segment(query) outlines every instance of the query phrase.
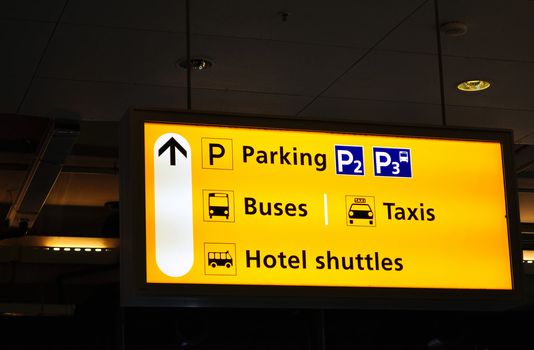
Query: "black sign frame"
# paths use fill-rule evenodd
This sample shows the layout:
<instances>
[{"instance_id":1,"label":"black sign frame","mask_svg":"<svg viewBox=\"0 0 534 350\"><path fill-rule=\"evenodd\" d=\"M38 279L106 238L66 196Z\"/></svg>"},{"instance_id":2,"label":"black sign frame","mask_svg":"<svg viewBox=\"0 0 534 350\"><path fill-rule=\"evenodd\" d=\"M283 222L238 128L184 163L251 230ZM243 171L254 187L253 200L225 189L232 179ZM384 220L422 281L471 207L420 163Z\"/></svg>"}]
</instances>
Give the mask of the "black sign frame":
<instances>
[{"instance_id":1,"label":"black sign frame","mask_svg":"<svg viewBox=\"0 0 534 350\"><path fill-rule=\"evenodd\" d=\"M443 127L439 126L375 125L344 121L300 120L291 117L248 115L194 111L173 111L153 109L137 109L131 108L121 122L120 164L121 264L121 302L122 306L210 307L329 308L431 310L449 309L468 310L510 309L520 305L523 291L523 275L519 223L519 210L513 159L513 134L511 130ZM290 130L331 132L361 135L374 135L462 140L495 141L500 143L502 149L512 276L512 290L476 290L454 289L347 287L275 286L176 284L155 284L146 282L144 155L144 122L153 122Z\"/></svg>"}]
</instances>

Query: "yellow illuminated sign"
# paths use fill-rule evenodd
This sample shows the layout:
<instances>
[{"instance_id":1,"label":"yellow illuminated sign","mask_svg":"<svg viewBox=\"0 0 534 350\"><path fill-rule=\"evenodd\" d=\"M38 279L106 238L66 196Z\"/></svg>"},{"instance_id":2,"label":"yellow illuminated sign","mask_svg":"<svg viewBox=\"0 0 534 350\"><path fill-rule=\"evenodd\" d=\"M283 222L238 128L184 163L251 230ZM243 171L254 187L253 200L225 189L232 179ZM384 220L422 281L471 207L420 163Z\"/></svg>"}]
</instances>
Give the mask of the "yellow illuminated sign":
<instances>
[{"instance_id":1,"label":"yellow illuminated sign","mask_svg":"<svg viewBox=\"0 0 534 350\"><path fill-rule=\"evenodd\" d=\"M146 226L146 282L151 283L185 284L373 287L512 290L512 274L501 147L499 142L349 134L337 133L172 124L144 122Z\"/></svg>"}]
</instances>

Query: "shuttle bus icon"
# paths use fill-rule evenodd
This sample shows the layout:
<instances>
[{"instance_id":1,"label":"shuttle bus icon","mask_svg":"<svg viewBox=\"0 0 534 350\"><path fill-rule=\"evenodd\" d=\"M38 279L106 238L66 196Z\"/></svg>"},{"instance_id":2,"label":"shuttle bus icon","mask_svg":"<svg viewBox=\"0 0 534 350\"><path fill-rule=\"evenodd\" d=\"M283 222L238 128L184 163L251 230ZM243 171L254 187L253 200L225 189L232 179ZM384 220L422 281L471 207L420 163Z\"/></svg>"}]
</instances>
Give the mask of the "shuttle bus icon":
<instances>
[{"instance_id":1,"label":"shuttle bus icon","mask_svg":"<svg viewBox=\"0 0 534 350\"><path fill-rule=\"evenodd\" d=\"M233 260L228 250L225 252L208 252L208 265L212 267L213 268L215 268L219 266L223 266L227 268L230 268L233 264Z\"/></svg>"},{"instance_id":2,"label":"shuttle bus icon","mask_svg":"<svg viewBox=\"0 0 534 350\"><path fill-rule=\"evenodd\" d=\"M402 162L409 162L409 155L408 151L399 151L399 161Z\"/></svg>"},{"instance_id":3,"label":"shuttle bus icon","mask_svg":"<svg viewBox=\"0 0 534 350\"><path fill-rule=\"evenodd\" d=\"M215 216L224 216L228 221L229 217L229 197L227 193L208 193L208 204L209 218L211 219Z\"/></svg>"}]
</instances>

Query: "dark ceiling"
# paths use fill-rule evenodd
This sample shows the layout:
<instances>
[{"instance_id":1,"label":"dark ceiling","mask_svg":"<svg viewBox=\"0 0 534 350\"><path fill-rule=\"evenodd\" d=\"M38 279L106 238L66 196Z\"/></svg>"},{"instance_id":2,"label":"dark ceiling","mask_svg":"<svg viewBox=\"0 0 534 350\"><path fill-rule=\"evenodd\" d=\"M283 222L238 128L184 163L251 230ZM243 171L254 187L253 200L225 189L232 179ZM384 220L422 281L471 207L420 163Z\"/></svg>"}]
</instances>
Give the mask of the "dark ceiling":
<instances>
[{"instance_id":1,"label":"dark ceiling","mask_svg":"<svg viewBox=\"0 0 534 350\"><path fill-rule=\"evenodd\" d=\"M130 106L187 109L187 91L191 90L191 109L320 120L513 129L522 223L527 229L534 220L534 67L534 0L437 0L295 1L191 0L191 56L208 58L214 65L208 70L192 71L190 86L184 69L176 65L186 57L186 2L182 0L5 0L0 3L0 215L7 217L38 157L44 140L61 122L68 121L77 131L32 225L24 232L6 222L0 232L0 244L18 236L67 236L118 239L118 123ZM534 292L528 290L524 310L499 314L424 312L326 312L326 328L321 328L321 314L308 310L154 310L120 311L118 305L118 277L117 254L114 250L103 259L90 255L75 261L66 255L56 260L36 254L7 259L5 244L0 246L0 314L2 348L117 348L128 338L128 348L279 349L320 349L325 338L330 348L423 349L531 349L527 328L519 320L532 310ZM11 318L4 309L14 306L36 314L35 305L45 305L60 316ZM442 55L438 55L437 28L448 21L463 21L468 28L464 36L452 36L440 31ZM469 94L456 89L459 81L484 78L493 84L489 90ZM74 305L75 314L54 308L58 305ZM31 330L23 339L15 335L23 328ZM440 4L437 24L435 4Z\"/></svg>"},{"instance_id":2,"label":"dark ceiling","mask_svg":"<svg viewBox=\"0 0 534 350\"><path fill-rule=\"evenodd\" d=\"M191 1L191 55L210 58L214 64L210 70L192 72L192 107L196 109L380 122L438 124L442 123L434 2L429 0L334 1L327 3L304 1ZM151 1L19 0L2 2L0 6L3 54L1 60L0 112L51 117L59 111L67 111L85 120L118 121L129 106L186 108L186 72L175 63L186 56L185 27L185 6L183 0L161 0ZM517 143L532 142L532 87L534 52L529 40L534 34L532 23L534 2L525 0L450 0L439 1L440 23L463 21L467 26L467 34L458 37L442 35L444 86L448 125L513 128ZM456 90L456 83L469 79L488 79L493 85L491 89L477 94L465 94Z\"/></svg>"}]
</instances>

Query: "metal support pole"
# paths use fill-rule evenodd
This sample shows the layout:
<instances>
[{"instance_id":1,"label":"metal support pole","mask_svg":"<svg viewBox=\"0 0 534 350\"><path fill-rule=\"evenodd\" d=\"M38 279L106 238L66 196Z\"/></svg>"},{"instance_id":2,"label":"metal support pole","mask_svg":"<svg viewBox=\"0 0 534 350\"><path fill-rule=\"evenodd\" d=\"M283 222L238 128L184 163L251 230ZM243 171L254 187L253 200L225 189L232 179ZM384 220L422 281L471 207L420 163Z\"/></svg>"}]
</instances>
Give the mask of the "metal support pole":
<instances>
[{"instance_id":1,"label":"metal support pole","mask_svg":"<svg viewBox=\"0 0 534 350\"><path fill-rule=\"evenodd\" d=\"M441 41L440 20L438 2L438 0L434 0L435 17L436 37L437 44L438 64L439 71L440 91L441 104L442 124L443 126L447 126L446 109L445 99L444 82L443 72L442 51Z\"/></svg>"},{"instance_id":2,"label":"metal support pole","mask_svg":"<svg viewBox=\"0 0 534 350\"><path fill-rule=\"evenodd\" d=\"M191 63L190 40L190 0L185 0L186 12L186 50L187 72L187 110L191 110Z\"/></svg>"}]
</instances>

